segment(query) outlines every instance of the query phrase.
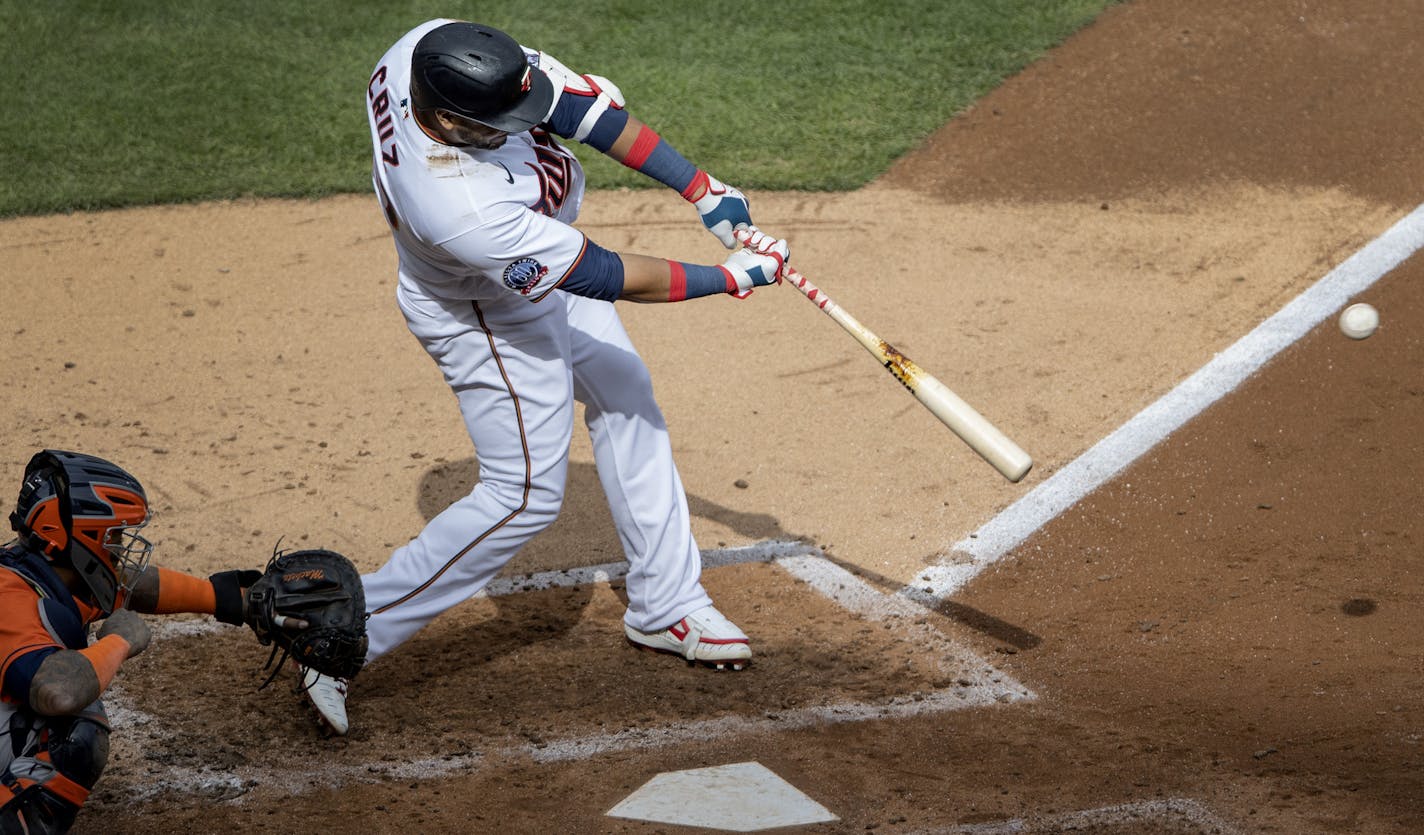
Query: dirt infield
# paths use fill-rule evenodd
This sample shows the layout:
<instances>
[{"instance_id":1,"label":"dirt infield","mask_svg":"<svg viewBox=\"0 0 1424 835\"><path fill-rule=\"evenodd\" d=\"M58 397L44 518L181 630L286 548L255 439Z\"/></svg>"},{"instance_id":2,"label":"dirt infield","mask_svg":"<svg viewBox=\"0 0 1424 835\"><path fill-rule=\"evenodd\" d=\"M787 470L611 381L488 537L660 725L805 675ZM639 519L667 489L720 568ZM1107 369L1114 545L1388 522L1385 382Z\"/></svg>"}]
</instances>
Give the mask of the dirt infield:
<instances>
[{"instance_id":1,"label":"dirt infield","mask_svg":"<svg viewBox=\"0 0 1424 835\"><path fill-rule=\"evenodd\" d=\"M1424 8L1420 3L1139 0L1119 6L949 124L870 187L851 195L752 194L759 221L791 239L799 269L965 398L1036 456L1025 482L1009 486L899 389L848 337L789 288L671 307L630 306L623 315L659 387L718 605L752 634L759 657L744 674L714 674L626 648L620 634L619 550L583 438L576 438L565 514L522 553L493 592L451 612L354 682L349 738L321 739L283 677L258 694L266 652L240 632L190 620L168 625L118 680L114 757L76 832L275 832L343 826L358 832L678 832L681 828L606 817L607 810L659 772L758 760L839 817L806 832L1417 833L1424 810L1421 470L1424 466L1424 256L1412 256L1358 296L1381 310L1381 331L1357 343L1324 320L1224 397L947 595L920 579L958 564L962 544L1409 214L1423 196ZM14 273L0 317L10 431L0 441L0 463L15 476L37 446L82 448L126 463L155 496L157 560L194 571L261 563L278 540L337 548L369 570L470 485L475 465L452 399L393 306L393 254L372 199L354 196L329 200L241 202L13 220L0 225L0 244ZM590 194L581 227L606 246L711 262L720 252L676 198L651 192Z\"/></svg>"}]
</instances>

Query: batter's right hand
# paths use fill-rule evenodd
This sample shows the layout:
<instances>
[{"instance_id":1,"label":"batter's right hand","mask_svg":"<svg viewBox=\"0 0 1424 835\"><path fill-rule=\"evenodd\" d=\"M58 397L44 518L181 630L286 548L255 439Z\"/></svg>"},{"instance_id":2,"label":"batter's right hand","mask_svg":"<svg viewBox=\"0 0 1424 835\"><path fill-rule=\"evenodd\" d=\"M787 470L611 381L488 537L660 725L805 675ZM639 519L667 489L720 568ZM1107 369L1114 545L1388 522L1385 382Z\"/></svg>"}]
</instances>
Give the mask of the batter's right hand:
<instances>
[{"instance_id":1,"label":"batter's right hand","mask_svg":"<svg viewBox=\"0 0 1424 835\"><path fill-rule=\"evenodd\" d=\"M706 189L704 194L693 202L705 227L728 249L735 248L737 241L734 235L737 230L754 229L749 213L748 201L741 191L725 184L702 172L699 176L706 176Z\"/></svg>"},{"instance_id":2,"label":"batter's right hand","mask_svg":"<svg viewBox=\"0 0 1424 835\"><path fill-rule=\"evenodd\" d=\"M101 639L111 634L116 634L129 644L128 658L132 658L145 650L149 644L151 635L149 626L137 613L128 609L117 609L105 619L97 634L97 638Z\"/></svg>"},{"instance_id":3,"label":"batter's right hand","mask_svg":"<svg viewBox=\"0 0 1424 835\"><path fill-rule=\"evenodd\" d=\"M784 240L778 239L761 232L754 227L736 232L736 239L744 246L733 253L723 265L732 275L739 289L732 294L739 298L744 298L750 294L754 287L779 283L782 278L782 272L789 259L789 244Z\"/></svg>"}]
</instances>

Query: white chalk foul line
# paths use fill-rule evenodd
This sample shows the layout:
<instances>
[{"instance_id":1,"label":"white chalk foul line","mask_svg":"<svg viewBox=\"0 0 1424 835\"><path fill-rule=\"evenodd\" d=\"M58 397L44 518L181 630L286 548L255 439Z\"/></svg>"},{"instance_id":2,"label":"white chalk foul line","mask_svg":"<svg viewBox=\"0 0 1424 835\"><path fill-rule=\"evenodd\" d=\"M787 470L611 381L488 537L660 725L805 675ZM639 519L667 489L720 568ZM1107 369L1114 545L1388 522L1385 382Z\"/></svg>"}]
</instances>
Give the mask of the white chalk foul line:
<instances>
[{"instance_id":1,"label":"white chalk foul line","mask_svg":"<svg viewBox=\"0 0 1424 835\"><path fill-rule=\"evenodd\" d=\"M492 762L524 757L539 762L569 761L613 752L699 742L743 734L777 732L837 723L899 718L1036 699L1035 693L934 628L924 607L898 594L881 592L827 559L819 549L801 542L769 541L745 547L702 552L704 568L750 563L773 563L851 613L873 621L895 620L905 638L916 643L952 684L927 692L892 696L881 702L839 702L749 716L737 715L492 749L479 752L415 760L343 765L299 762L221 769L175 765L146 766L144 783L128 792L129 797L147 798L165 792L202 795L221 800L240 798L254 787L276 787L294 794L312 787L371 781L390 777L429 776L471 771ZM627 564L621 562L496 579L477 595L495 597L548 589L610 582L626 576ZM114 723L155 747L166 747L181 735L132 705L122 687L114 687L107 700ZM162 621L153 632L158 640L196 635L222 628L215 621L205 620Z\"/></svg>"},{"instance_id":2,"label":"white chalk foul line","mask_svg":"<svg viewBox=\"0 0 1424 835\"><path fill-rule=\"evenodd\" d=\"M922 572L901 594L928 604L948 597L1059 514L1093 491L1195 416L1236 387L1281 352L1424 246L1424 208L1422 204L1154 403L1034 488L968 537L955 544L945 562Z\"/></svg>"}]
</instances>

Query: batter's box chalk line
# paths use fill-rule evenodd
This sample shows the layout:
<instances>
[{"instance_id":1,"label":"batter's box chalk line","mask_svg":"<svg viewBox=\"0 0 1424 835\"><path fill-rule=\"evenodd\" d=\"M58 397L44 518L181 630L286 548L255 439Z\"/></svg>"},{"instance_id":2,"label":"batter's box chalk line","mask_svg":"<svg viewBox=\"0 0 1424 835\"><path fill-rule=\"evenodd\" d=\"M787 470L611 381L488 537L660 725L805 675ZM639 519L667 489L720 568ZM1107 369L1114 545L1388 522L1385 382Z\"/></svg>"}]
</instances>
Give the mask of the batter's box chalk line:
<instances>
[{"instance_id":1,"label":"batter's box chalk line","mask_svg":"<svg viewBox=\"0 0 1424 835\"><path fill-rule=\"evenodd\" d=\"M938 659L952 685L925 692L897 695L873 702L846 702L777 711L774 715L725 717L670 723L653 727L507 746L466 755L355 764L282 764L244 765L221 770L165 764L160 757L145 764L145 781L124 790L126 800L141 800L165 793L208 796L216 800L239 799L258 786L294 794L319 786L375 782L383 779L438 776L458 772L469 773L512 758L555 763L615 752L673 746L747 734L766 734L839 723L908 718L962 709L1036 700L1037 694L932 626L929 609L900 593L883 593L825 557L821 550L801 542L769 541L745 547L703 551L704 568L764 562L779 567L852 614L873 622L896 618L898 630L915 641L924 656ZM160 720L135 706L121 685L114 686L105 700L114 724L126 741L141 750L182 747L181 737L189 731ZM494 597L614 581L626 576L627 564L622 562L495 579L476 596ZM221 629L210 620L160 621L153 629L154 642Z\"/></svg>"},{"instance_id":2,"label":"batter's box chalk line","mask_svg":"<svg viewBox=\"0 0 1424 835\"><path fill-rule=\"evenodd\" d=\"M1031 490L969 536L955 544L942 564L925 569L901 594L929 606L952 595L1065 510L1108 481L1180 427L1235 388L1271 360L1424 246L1424 205L1420 205L1380 235L1147 408Z\"/></svg>"},{"instance_id":3,"label":"batter's box chalk line","mask_svg":"<svg viewBox=\"0 0 1424 835\"><path fill-rule=\"evenodd\" d=\"M1222 819L1201 803L1192 799L1179 798L1126 803L1085 810L928 830L920 830L914 835L1052 835L1110 827L1121 828L1125 831L1170 832L1189 835L1241 835L1241 830Z\"/></svg>"}]
</instances>

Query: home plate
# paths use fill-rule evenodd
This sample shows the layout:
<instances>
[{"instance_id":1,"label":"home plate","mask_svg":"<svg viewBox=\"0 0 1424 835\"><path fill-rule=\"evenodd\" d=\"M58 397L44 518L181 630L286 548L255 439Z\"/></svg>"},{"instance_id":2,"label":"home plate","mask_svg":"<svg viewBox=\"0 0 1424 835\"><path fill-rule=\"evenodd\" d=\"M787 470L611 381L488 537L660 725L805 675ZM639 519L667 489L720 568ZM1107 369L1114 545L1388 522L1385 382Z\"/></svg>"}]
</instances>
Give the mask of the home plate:
<instances>
[{"instance_id":1,"label":"home plate","mask_svg":"<svg viewBox=\"0 0 1424 835\"><path fill-rule=\"evenodd\" d=\"M838 817L756 761L659 774L606 813L612 817L740 832L750 832L779 827L835 821Z\"/></svg>"}]
</instances>

